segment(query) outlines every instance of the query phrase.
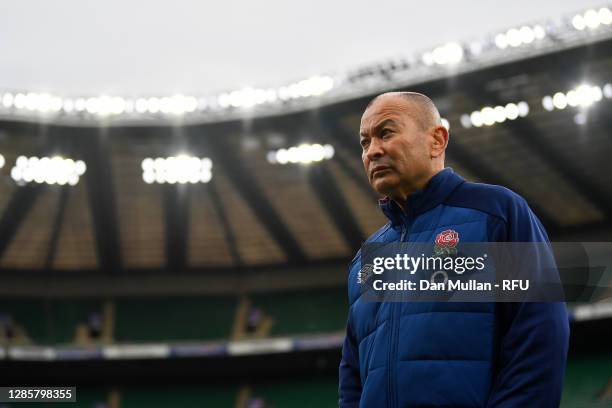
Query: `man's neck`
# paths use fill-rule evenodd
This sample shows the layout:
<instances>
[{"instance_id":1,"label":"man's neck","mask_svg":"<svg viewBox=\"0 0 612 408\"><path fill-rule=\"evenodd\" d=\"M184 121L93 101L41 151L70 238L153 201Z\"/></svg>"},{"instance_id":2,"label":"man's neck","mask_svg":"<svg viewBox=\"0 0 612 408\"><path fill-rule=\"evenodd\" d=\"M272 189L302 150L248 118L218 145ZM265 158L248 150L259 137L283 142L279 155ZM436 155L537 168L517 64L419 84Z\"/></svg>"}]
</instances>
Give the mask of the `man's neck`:
<instances>
[{"instance_id":1,"label":"man's neck","mask_svg":"<svg viewBox=\"0 0 612 408\"><path fill-rule=\"evenodd\" d=\"M411 186L408 186L401 191L398 195L394 196L389 195L389 198L395 202L401 209L405 214L406 210L406 204L411 195L420 190L424 190L432 178L441 171L445 169L443 168L437 169L433 172L421 178L421 179Z\"/></svg>"}]
</instances>

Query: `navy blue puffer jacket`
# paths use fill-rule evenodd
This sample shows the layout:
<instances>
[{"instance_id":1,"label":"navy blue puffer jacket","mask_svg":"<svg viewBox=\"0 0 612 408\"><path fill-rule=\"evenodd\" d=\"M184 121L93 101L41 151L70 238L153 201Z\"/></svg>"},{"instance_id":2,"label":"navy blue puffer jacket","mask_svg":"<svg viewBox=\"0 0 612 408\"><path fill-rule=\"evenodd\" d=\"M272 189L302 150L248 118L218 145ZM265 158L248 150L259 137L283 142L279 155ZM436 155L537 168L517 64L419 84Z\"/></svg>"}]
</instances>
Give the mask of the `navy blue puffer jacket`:
<instances>
[{"instance_id":1,"label":"navy blue puffer jacket","mask_svg":"<svg viewBox=\"0 0 612 408\"><path fill-rule=\"evenodd\" d=\"M361 298L357 277L360 267L360 252L349 266L349 313L340 369L339 407L558 407L561 396L569 334L568 318L565 304L557 302L523 303L385 302L367 302ZM381 208L390 221L366 242L432 242L440 232L451 229L458 233L462 242L548 242L544 228L520 196L503 187L467 182L448 168L433 177L424 189L411 195L403 212L393 201L381 201Z\"/></svg>"}]
</instances>

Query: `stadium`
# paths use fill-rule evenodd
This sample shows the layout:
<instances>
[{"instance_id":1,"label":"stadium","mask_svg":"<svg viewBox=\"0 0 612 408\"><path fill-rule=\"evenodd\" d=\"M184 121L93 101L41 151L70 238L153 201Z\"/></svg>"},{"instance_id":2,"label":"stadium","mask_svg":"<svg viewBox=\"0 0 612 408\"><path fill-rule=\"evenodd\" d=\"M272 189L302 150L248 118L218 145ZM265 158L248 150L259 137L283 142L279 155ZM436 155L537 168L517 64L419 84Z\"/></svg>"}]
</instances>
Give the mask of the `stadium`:
<instances>
[{"instance_id":1,"label":"stadium","mask_svg":"<svg viewBox=\"0 0 612 408\"><path fill-rule=\"evenodd\" d=\"M114 408L149 407L338 407L338 372L347 319L347 266L366 239L387 222L364 172L358 135L361 116L370 99L383 92L410 89L433 99L451 136L445 164L470 181L502 185L524 196L554 242L600 242L602 269L589 278L591 291L579 301L568 302L571 336L561 407L612 407L612 133L612 6L596 4L536 21L525 20L473 38L460 38L412 54L329 73L320 73L266 86L256 85L208 93L100 95L21 89L0 80L0 374L2 386L76 386L77 401L47 406ZM0 407L41 406L33 402L0 402Z\"/></svg>"}]
</instances>

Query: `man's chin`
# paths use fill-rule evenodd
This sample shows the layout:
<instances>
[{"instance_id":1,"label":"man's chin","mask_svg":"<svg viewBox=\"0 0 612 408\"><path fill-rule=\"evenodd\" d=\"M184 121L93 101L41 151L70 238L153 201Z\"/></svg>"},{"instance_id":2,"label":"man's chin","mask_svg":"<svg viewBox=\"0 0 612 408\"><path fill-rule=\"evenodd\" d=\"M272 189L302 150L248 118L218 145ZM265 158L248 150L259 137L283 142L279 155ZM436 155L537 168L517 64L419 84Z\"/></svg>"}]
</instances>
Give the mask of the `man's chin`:
<instances>
[{"instance_id":1,"label":"man's chin","mask_svg":"<svg viewBox=\"0 0 612 408\"><path fill-rule=\"evenodd\" d=\"M392 183L390 183L382 178L378 178L380 179L375 179L371 184L372 188L379 194L382 196L388 196L393 191L393 187Z\"/></svg>"}]
</instances>

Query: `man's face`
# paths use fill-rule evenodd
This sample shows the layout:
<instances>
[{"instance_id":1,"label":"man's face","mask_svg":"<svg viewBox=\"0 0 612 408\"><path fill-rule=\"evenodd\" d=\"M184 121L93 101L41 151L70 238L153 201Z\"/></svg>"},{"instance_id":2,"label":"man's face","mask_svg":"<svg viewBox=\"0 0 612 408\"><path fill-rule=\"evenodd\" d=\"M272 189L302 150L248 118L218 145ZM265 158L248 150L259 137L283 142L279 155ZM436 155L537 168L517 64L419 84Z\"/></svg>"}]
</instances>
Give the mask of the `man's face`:
<instances>
[{"instance_id":1,"label":"man's face","mask_svg":"<svg viewBox=\"0 0 612 408\"><path fill-rule=\"evenodd\" d=\"M422 182L430 172L430 151L427 132L421 128L414 118L415 108L411 103L400 96L384 96L377 99L363 114L360 127L360 142L363 150L362 155L363 164L370 183L374 190L380 194L396 199L405 199L410 193L419 188Z\"/></svg>"}]
</instances>

